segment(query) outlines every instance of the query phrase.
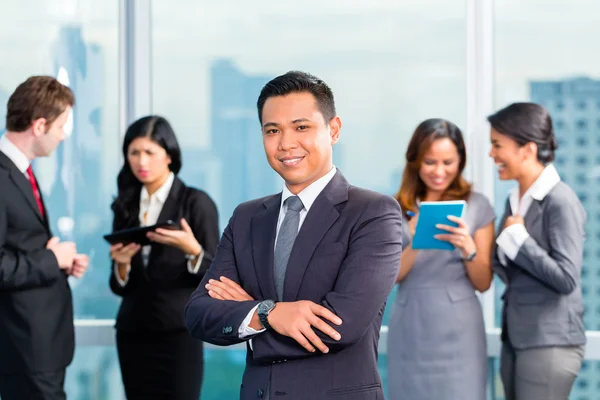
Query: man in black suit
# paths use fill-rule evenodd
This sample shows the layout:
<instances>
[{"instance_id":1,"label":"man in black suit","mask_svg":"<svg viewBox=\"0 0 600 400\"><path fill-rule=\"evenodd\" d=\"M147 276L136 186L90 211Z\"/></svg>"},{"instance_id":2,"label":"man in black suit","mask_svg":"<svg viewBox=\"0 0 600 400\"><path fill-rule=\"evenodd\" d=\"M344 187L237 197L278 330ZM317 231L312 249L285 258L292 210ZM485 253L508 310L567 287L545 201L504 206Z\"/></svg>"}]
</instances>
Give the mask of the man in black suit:
<instances>
[{"instance_id":1,"label":"man in black suit","mask_svg":"<svg viewBox=\"0 0 600 400\"><path fill-rule=\"evenodd\" d=\"M186 311L186 325L195 338L219 345L229 345L248 340L247 362L241 389L241 399L384 399L377 367L377 348L384 306L400 268L401 246L401 212L398 203L391 197L351 186L332 163L332 147L339 139L341 120L336 115L333 95L326 83L311 75L300 72L289 72L270 81L263 89L258 100L258 109L267 159L270 165L285 181L282 193L244 203L237 207L223 235L211 267L189 302Z\"/></svg>"},{"instance_id":2,"label":"man in black suit","mask_svg":"<svg viewBox=\"0 0 600 400\"><path fill-rule=\"evenodd\" d=\"M45 399L66 399L63 388L66 368L71 362L74 351L74 329L71 291L67 279L69 275L81 277L89 264L87 256L77 254L75 243L61 241L50 233L47 212L31 166L31 161L36 158L50 155L65 137L65 127L74 99L72 91L52 77L34 76L19 85L8 101L5 133L0 139L0 282L0 397L4 400Z\"/></svg>"}]
</instances>

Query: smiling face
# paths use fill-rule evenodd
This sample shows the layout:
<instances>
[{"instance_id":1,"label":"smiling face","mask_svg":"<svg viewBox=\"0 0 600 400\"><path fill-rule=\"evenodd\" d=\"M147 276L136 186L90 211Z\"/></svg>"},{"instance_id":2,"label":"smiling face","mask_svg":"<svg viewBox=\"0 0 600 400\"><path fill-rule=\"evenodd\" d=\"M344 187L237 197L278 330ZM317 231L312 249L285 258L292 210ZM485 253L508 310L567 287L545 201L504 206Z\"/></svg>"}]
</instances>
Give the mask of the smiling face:
<instances>
[{"instance_id":1,"label":"smiling face","mask_svg":"<svg viewBox=\"0 0 600 400\"><path fill-rule=\"evenodd\" d=\"M334 117L331 121L326 122L313 95L307 92L301 92L278 96L270 97L266 100L262 112L262 124L263 142L267 159L272 168L284 179L288 188L292 193L296 194L329 172L332 167L332 146L338 141L341 125L340 117Z\"/></svg>"},{"instance_id":2,"label":"smiling face","mask_svg":"<svg viewBox=\"0 0 600 400\"><path fill-rule=\"evenodd\" d=\"M532 162L536 162L537 146L533 143L529 143L523 146L521 146L514 140L507 136L500 133L492 128L490 134L490 140L492 145L489 156L493 158L498 170L499 179L503 180L520 179L524 172L532 168Z\"/></svg>"},{"instance_id":3,"label":"smiling face","mask_svg":"<svg viewBox=\"0 0 600 400\"><path fill-rule=\"evenodd\" d=\"M457 177L459 172L460 158L456 145L448 138L441 138L433 141L429 149L425 153L419 171L419 175L430 193L443 194Z\"/></svg>"}]
</instances>

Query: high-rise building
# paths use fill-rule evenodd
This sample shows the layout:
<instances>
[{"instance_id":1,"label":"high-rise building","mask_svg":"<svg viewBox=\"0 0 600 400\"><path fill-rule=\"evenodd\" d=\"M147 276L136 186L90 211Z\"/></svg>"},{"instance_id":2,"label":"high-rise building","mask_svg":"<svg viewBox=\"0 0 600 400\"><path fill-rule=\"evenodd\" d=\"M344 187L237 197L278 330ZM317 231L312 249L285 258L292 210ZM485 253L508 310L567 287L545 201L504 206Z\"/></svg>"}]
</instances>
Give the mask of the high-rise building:
<instances>
[{"instance_id":1,"label":"high-rise building","mask_svg":"<svg viewBox=\"0 0 600 400\"><path fill-rule=\"evenodd\" d=\"M262 142L262 135L257 113L256 103L262 87L271 79L266 76L251 76L238 69L231 60L215 60L211 67L211 129L213 154L220 163L220 179L227 184L221 185L221 192L214 194L220 199L219 204L220 225L224 228L235 207L242 202L281 191L280 179L267 163Z\"/></svg>"}]
</instances>

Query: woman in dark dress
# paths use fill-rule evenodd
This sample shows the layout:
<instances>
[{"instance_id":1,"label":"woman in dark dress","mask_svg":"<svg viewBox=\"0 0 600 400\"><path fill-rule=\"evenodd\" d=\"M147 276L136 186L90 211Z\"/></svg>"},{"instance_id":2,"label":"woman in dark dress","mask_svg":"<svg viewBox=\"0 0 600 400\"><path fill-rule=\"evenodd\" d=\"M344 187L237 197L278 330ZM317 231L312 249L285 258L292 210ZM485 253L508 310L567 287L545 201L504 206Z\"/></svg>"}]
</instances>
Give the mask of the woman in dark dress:
<instances>
[{"instance_id":1,"label":"woman in dark dress","mask_svg":"<svg viewBox=\"0 0 600 400\"><path fill-rule=\"evenodd\" d=\"M140 226L148 226L171 220L180 224L179 229L157 229L147 235L152 244L143 246L135 243L113 245L110 250L113 263L110 278L110 286L113 292L123 298L116 321L116 340L125 393L129 400L142 399L197 400L200 395L203 365L202 343L190 337L184 325L184 308L190 295L198 285L209 266L215 253L219 237L217 208L210 197L202 191L187 186L176 176L181 167L181 152L175 135L168 121L161 117L148 116L135 121L127 130L123 145L124 165L117 178L118 194L112 205L114 214L113 231Z\"/></svg>"}]
</instances>

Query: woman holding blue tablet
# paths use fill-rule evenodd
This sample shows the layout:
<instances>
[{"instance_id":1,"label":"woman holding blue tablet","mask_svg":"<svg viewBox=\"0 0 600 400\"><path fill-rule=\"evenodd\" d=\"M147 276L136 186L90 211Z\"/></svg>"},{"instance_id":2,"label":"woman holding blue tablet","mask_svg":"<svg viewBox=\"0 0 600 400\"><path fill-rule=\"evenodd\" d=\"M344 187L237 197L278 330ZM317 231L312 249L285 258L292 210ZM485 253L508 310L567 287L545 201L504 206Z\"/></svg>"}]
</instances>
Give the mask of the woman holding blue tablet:
<instances>
[{"instance_id":1,"label":"woman holding blue tablet","mask_svg":"<svg viewBox=\"0 0 600 400\"><path fill-rule=\"evenodd\" d=\"M390 399L428 400L433 399L456 400L480 400L486 398L487 365L485 333L482 310L475 291L486 291L491 284L492 274L490 259L494 234L494 211L486 197L474 191L461 175L466 163L466 153L462 133L456 125L444 119L427 119L416 128L406 152L406 164L401 187L396 197L405 213L403 228L403 251L398 279L399 287L389 325L388 342L388 392ZM410 246L418 218L420 202L432 202L445 200L464 200L468 203L464 218L448 217L448 223L437 227L446 230L446 234L436 235L436 239L451 243L454 250L415 250Z\"/></svg>"},{"instance_id":2,"label":"woman holding blue tablet","mask_svg":"<svg viewBox=\"0 0 600 400\"><path fill-rule=\"evenodd\" d=\"M490 116L492 147L490 153L498 168L500 180L515 180L519 183L507 200L493 254L493 269L507 285L503 298L502 329L501 376L507 400L566 400L583 362L586 339L583 318L583 306L581 284L586 213L574 191L564 183L552 163L557 146L550 115L542 106L532 103L514 103Z\"/></svg>"}]
</instances>

